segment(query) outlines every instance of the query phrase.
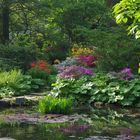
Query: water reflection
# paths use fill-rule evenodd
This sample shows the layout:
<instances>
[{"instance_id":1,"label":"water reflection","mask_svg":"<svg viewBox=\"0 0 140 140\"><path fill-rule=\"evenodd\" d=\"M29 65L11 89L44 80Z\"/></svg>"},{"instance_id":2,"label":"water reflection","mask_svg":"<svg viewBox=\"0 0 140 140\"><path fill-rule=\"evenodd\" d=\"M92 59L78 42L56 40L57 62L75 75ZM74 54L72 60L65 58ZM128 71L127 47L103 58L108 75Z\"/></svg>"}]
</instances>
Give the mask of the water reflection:
<instances>
[{"instance_id":1,"label":"water reflection","mask_svg":"<svg viewBox=\"0 0 140 140\"><path fill-rule=\"evenodd\" d=\"M133 109L109 108L92 108L90 111L86 112L81 110L80 114L83 116L77 121L75 122L62 123L46 124L24 124L26 123L19 124L12 122L10 124L8 123L1 122L0 127L0 140L33 140L76 140L80 139L85 140L126 140L124 139L130 140L128 139L135 140L140 140L140 122L139 124L140 120L139 118L140 114L140 110ZM6 110L13 114L16 114L19 110L17 109L12 111ZM84 113L86 115L83 115L83 111ZM5 114L7 114L6 111Z\"/></svg>"}]
</instances>

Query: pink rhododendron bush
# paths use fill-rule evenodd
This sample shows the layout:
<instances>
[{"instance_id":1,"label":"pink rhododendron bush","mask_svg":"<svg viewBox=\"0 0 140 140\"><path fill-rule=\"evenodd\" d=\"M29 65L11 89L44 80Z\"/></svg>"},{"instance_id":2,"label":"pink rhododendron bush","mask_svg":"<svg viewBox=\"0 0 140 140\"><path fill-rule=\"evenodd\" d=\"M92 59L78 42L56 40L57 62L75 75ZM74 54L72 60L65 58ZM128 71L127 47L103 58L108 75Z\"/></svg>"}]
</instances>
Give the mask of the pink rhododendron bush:
<instances>
[{"instance_id":1,"label":"pink rhododendron bush","mask_svg":"<svg viewBox=\"0 0 140 140\"><path fill-rule=\"evenodd\" d=\"M82 76L86 76L86 75L90 76L93 75L94 71L95 66L96 68L96 64L95 64L97 59L96 58L92 53L93 53L93 49L89 48L84 48L86 47L82 48L83 47L79 48L73 48L71 49L71 53L70 57L66 58L66 60L65 60L60 63L56 65L53 66L57 69L58 73L58 77L61 78L80 78Z\"/></svg>"}]
</instances>

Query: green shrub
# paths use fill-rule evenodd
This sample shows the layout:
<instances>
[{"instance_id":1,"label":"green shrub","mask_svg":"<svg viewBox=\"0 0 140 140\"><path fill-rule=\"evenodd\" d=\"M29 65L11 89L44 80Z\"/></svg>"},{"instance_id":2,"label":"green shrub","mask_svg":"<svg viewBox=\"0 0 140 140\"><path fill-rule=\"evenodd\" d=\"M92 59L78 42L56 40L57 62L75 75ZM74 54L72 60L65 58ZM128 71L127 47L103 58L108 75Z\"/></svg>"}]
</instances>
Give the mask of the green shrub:
<instances>
[{"instance_id":1,"label":"green shrub","mask_svg":"<svg viewBox=\"0 0 140 140\"><path fill-rule=\"evenodd\" d=\"M91 79L90 76L82 76L81 78L77 79L64 79L58 78L56 82L53 85L52 83L53 89L51 90L51 94L55 96L64 97L71 97L71 95L74 99L76 101L80 103L88 103L88 102L90 99L92 91L93 85L92 81L91 81L93 77Z\"/></svg>"},{"instance_id":2,"label":"green shrub","mask_svg":"<svg viewBox=\"0 0 140 140\"><path fill-rule=\"evenodd\" d=\"M66 114L70 113L70 112L72 108L73 102L71 98L57 98L50 96L46 96L46 97L41 100L40 100L38 108L39 112L44 113L49 113L62 114Z\"/></svg>"},{"instance_id":3,"label":"green shrub","mask_svg":"<svg viewBox=\"0 0 140 140\"><path fill-rule=\"evenodd\" d=\"M32 61L36 59L37 55L37 52L35 47L33 46L17 46L14 44L8 44L10 45L6 44L8 45L0 45L0 69L5 70L10 70L15 68L19 68L25 70L27 70L29 67Z\"/></svg>"},{"instance_id":4,"label":"green shrub","mask_svg":"<svg viewBox=\"0 0 140 140\"><path fill-rule=\"evenodd\" d=\"M32 83L33 85L34 83L36 80L34 79L37 79L44 82L44 83L42 86L42 87L39 88L43 88L43 87L44 84L48 87L45 87L49 89L47 90L50 90L51 86L52 83L56 81L56 74L53 75L46 72L42 70L40 70L36 68L30 68L32 69L28 70L27 74L31 76L33 78ZM34 85L31 86L35 88L36 86L37 90L39 90L38 84L37 86L36 84L34 87ZM37 83L39 84L41 82Z\"/></svg>"},{"instance_id":5,"label":"green shrub","mask_svg":"<svg viewBox=\"0 0 140 140\"><path fill-rule=\"evenodd\" d=\"M6 72L0 72L0 87L3 87L8 85L9 86L14 88L15 86L16 88L16 84L17 86L20 82L20 81L23 77L23 76L20 70L12 70L8 72L4 71Z\"/></svg>"},{"instance_id":6,"label":"green shrub","mask_svg":"<svg viewBox=\"0 0 140 140\"><path fill-rule=\"evenodd\" d=\"M15 92L20 84L21 79L22 81L23 76L20 70L12 70L8 72L0 72L0 97L6 97L15 95Z\"/></svg>"},{"instance_id":7,"label":"green shrub","mask_svg":"<svg viewBox=\"0 0 140 140\"><path fill-rule=\"evenodd\" d=\"M79 79L57 79L56 83L52 84L53 88L51 91L51 94L60 97L70 97L72 96L78 103L89 104L93 103L94 102L112 103L116 103L125 106L132 106L132 105L136 106L140 106L140 89L139 84L140 86L140 81L139 77L135 77L134 79L128 80L122 80L117 77L114 77L112 74L96 73L95 76L90 77L86 77L84 76Z\"/></svg>"},{"instance_id":8,"label":"green shrub","mask_svg":"<svg viewBox=\"0 0 140 140\"><path fill-rule=\"evenodd\" d=\"M124 28L120 27L120 29L118 28L111 28L106 31L104 29L98 33L98 30L96 31L97 33L95 37L92 38L94 38L95 46L97 47L95 51L95 55L98 59L97 64L98 69L104 71L108 72L109 71L117 71L125 67L129 67L136 73L138 68L138 64L140 59L140 46L139 48L140 41L138 40L136 40L129 36L125 36L126 32ZM102 39L97 39L100 38L100 37L101 32L103 37Z\"/></svg>"},{"instance_id":9,"label":"green shrub","mask_svg":"<svg viewBox=\"0 0 140 140\"><path fill-rule=\"evenodd\" d=\"M20 70L12 70L8 72L0 72L0 97L2 97L17 96L27 94L31 92L38 91L40 91L45 88L46 84L44 81L44 80L32 78L31 76L27 75L23 75Z\"/></svg>"},{"instance_id":10,"label":"green shrub","mask_svg":"<svg viewBox=\"0 0 140 140\"><path fill-rule=\"evenodd\" d=\"M11 97L15 95L15 92L12 88L8 87L4 87L0 88L0 98Z\"/></svg>"},{"instance_id":11,"label":"green shrub","mask_svg":"<svg viewBox=\"0 0 140 140\"><path fill-rule=\"evenodd\" d=\"M37 68L32 68L28 70L27 74L31 75L34 79L35 78L46 80L48 79L49 73L48 73L45 71L41 70Z\"/></svg>"},{"instance_id":12,"label":"green shrub","mask_svg":"<svg viewBox=\"0 0 140 140\"><path fill-rule=\"evenodd\" d=\"M14 60L13 60L6 58L0 58L0 70L11 70L15 68L19 68L19 66L20 64Z\"/></svg>"},{"instance_id":13,"label":"green shrub","mask_svg":"<svg viewBox=\"0 0 140 140\"><path fill-rule=\"evenodd\" d=\"M44 80L40 79L31 78L31 86L30 84L31 88L31 91L29 92L35 92L33 91L38 92L39 92L45 89L46 87L47 86L48 86Z\"/></svg>"},{"instance_id":14,"label":"green shrub","mask_svg":"<svg viewBox=\"0 0 140 140\"><path fill-rule=\"evenodd\" d=\"M69 37L61 30L60 26L58 27L59 26L55 27L51 26L48 28L47 29L45 33L45 37L46 36L44 40L42 49L39 59L47 60L50 64L53 64L54 60L58 59L60 60L64 60L66 58L68 50L70 46L70 44ZM57 25L59 24L57 23L56 23Z\"/></svg>"},{"instance_id":15,"label":"green shrub","mask_svg":"<svg viewBox=\"0 0 140 140\"><path fill-rule=\"evenodd\" d=\"M20 95L27 94L33 92L39 92L43 90L46 86L46 82L45 84L44 80L40 79L35 78L37 79L31 77L30 75L24 75L22 79L21 80L19 85L16 86L18 87L14 89L16 92L15 96L16 95Z\"/></svg>"}]
</instances>

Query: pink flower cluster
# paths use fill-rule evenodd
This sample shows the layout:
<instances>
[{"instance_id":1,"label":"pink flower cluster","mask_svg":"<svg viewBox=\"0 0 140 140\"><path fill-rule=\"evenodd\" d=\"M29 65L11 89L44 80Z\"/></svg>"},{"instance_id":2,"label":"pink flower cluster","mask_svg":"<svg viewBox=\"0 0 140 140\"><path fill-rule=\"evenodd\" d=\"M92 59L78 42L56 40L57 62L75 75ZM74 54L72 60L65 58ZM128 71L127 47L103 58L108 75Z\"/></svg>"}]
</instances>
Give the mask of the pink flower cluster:
<instances>
[{"instance_id":1,"label":"pink flower cluster","mask_svg":"<svg viewBox=\"0 0 140 140\"><path fill-rule=\"evenodd\" d=\"M95 57L92 55L83 55L78 57L79 62L80 62L87 66L91 67L95 66L96 57Z\"/></svg>"},{"instance_id":2,"label":"pink flower cluster","mask_svg":"<svg viewBox=\"0 0 140 140\"><path fill-rule=\"evenodd\" d=\"M93 73L91 69L88 69L80 66L74 65L70 66L61 67L59 70L59 72L58 76L62 78L76 78L82 75L92 75Z\"/></svg>"},{"instance_id":3,"label":"pink flower cluster","mask_svg":"<svg viewBox=\"0 0 140 140\"><path fill-rule=\"evenodd\" d=\"M126 68L122 69L120 73L122 77L120 77L124 80L128 80L132 78L132 72L130 68Z\"/></svg>"}]
</instances>

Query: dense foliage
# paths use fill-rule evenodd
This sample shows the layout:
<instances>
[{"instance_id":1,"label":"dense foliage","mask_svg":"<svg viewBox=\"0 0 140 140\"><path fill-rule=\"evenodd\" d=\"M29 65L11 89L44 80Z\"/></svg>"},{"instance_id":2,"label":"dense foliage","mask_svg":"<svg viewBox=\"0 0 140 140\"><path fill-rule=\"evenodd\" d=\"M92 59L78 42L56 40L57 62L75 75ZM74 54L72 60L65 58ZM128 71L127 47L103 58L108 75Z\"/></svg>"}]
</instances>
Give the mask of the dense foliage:
<instances>
[{"instance_id":1,"label":"dense foliage","mask_svg":"<svg viewBox=\"0 0 140 140\"><path fill-rule=\"evenodd\" d=\"M49 91L52 87L51 94L53 95L63 97L71 97L81 104L97 102L114 103L126 106L127 105L132 105L139 106L140 91L139 86L139 76L132 76L137 74L140 57L140 39L136 40L133 35L127 36L127 26L130 31L130 33L135 34L138 39L140 35L139 28L139 21L140 17L139 10L139 0L118 0L114 1L108 0L66 0L18 0L0 0L0 97L21 95L33 92L39 92L44 90ZM69 102L69 100L64 99L64 100L47 97L40 102L41 112L47 112L52 113L57 111L60 113L63 107L53 103L56 102ZM117 25L115 21L114 14L118 24L125 21L126 25ZM67 107L67 103L64 108L65 112ZM114 13L112 7L114 6ZM50 104L47 107L46 104Z\"/></svg>"},{"instance_id":2,"label":"dense foliage","mask_svg":"<svg viewBox=\"0 0 140 140\"><path fill-rule=\"evenodd\" d=\"M121 72L118 76L112 74L96 73L95 76L82 76L81 78L77 79L57 79L56 83L52 84L53 88L51 92L52 95L59 97L70 97L72 96L78 103L85 104L90 104L95 102L112 103L116 103L124 106L128 106L132 105L139 106L140 104L139 100L140 98L140 90L139 83L140 85L140 80L139 78L135 78L131 80L125 80L121 79L124 73ZM130 78L129 72L127 76L129 76Z\"/></svg>"},{"instance_id":3,"label":"dense foliage","mask_svg":"<svg viewBox=\"0 0 140 140\"><path fill-rule=\"evenodd\" d=\"M11 70L13 71L5 72L0 72L0 97L7 97L23 95L28 94L34 91L35 93L35 91L39 91L46 86L44 81L41 79L37 79L37 78L35 79L33 78L29 75L24 75L20 72L22 71L16 70Z\"/></svg>"},{"instance_id":4,"label":"dense foliage","mask_svg":"<svg viewBox=\"0 0 140 140\"><path fill-rule=\"evenodd\" d=\"M13 51L15 50L14 46L16 46L24 52L23 48L29 47L35 51L31 53L27 48L26 53L23 53L26 62L21 61L21 59L14 60L13 64L23 69L27 69L28 65L27 60L29 63L32 59L36 60L40 59L49 61L52 65L55 59L64 60L68 54L68 49L74 45L78 47L82 45L87 47L96 46L97 50L95 53L98 58L99 69L107 71L114 70L119 70L124 67L131 67L135 72L137 67L140 56L138 53L140 51L138 46L139 42L132 38L127 36L125 31L126 27L119 26L115 23L111 8L112 5L120 1L100 0L88 0L84 1L82 0L74 1L70 0L67 2L64 0L59 1L53 0L52 1L46 0L47 1L41 0L39 1L37 0L19 1L1 0L0 5L3 10L0 11L1 18L0 23L2 31L7 31L7 38L5 34L0 35L2 40L1 43L3 43L3 38L4 40L5 47L7 39L13 44ZM15 53L8 50L4 58L6 68L9 63L9 55ZM2 18L3 13L7 15L8 21ZM3 56L0 51L0 55L3 62ZM136 0L134 7L138 4ZM34 58L26 56L28 54ZM120 11L117 7L116 12ZM127 5L129 2L124 2ZM121 8L120 4L117 4ZM6 7L9 11L5 9ZM38 54L33 54L36 52ZM12 57L10 57L11 62ZM6 27L3 25L7 25ZM77 51L77 53L81 50ZM131 55L131 59L129 59ZM119 60L120 62L116 61Z\"/></svg>"},{"instance_id":5,"label":"dense foliage","mask_svg":"<svg viewBox=\"0 0 140 140\"><path fill-rule=\"evenodd\" d=\"M140 9L139 4L140 6L140 1L138 0L120 0L122 1L114 6L114 11L116 18L117 23L127 23L129 32L131 34L135 34L136 39L139 38L140 38Z\"/></svg>"},{"instance_id":6,"label":"dense foliage","mask_svg":"<svg viewBox=\"0 0 140 140\"><path fill-rule=\"evenodd\" d=\"M3 70L10 70L16 68L17 68L21 69L26 70L30 67L30 63L35 59L36 59L37 53L37 51L35 47L33 46L23 46L8 44L10 45L0 45L0 69Z\"/></svg>"}]
</instances>

